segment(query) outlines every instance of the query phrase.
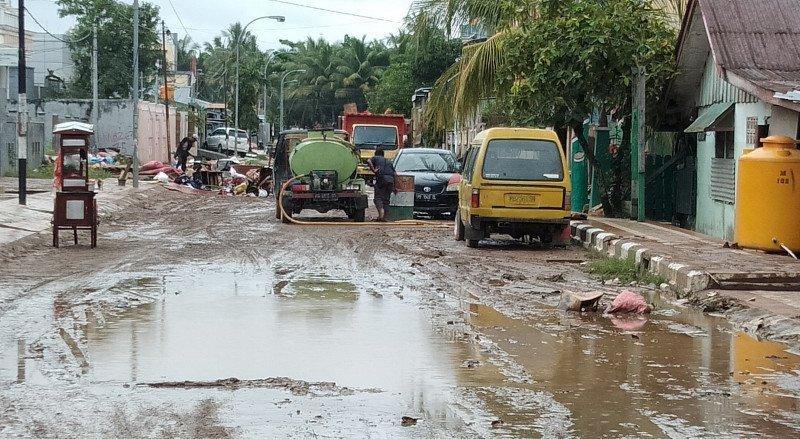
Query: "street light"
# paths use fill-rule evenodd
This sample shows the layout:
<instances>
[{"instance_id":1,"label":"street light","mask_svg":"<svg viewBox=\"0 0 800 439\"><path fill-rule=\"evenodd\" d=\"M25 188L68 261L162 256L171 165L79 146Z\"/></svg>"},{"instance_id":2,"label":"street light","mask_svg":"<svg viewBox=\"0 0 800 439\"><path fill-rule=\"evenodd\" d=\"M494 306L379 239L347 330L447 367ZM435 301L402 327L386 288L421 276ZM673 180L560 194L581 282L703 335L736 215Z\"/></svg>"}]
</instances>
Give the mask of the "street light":
<instances>
[{"instance_id":1,"label":"street light","mask_svg":"<svg viewBox=\"0 0 800 439\"><path fill-rule=\"evenodd\" d=\"M239 114L239 47L241 40L247 29L253 22L263 19L272 19L280 23L285 22L285 16L276 16L264 16L258 17L248 22L240 32L237 38L236 45L236 70L235 99L235 155L238 155L238 146Z\"/></svg>"},{"instance_id":2,"label":"street light","mask_svg":"<svg viewBox=\"0 0 800 439\"><path fill-rule=\"evenodd\" d=\"M307 71L303 69L299 69L293 70L284 73L281 79L280 88L280 131L284 131L284 86L286 77L291 74L296 73L304 73Z\"/></svg>"}]
</instances>

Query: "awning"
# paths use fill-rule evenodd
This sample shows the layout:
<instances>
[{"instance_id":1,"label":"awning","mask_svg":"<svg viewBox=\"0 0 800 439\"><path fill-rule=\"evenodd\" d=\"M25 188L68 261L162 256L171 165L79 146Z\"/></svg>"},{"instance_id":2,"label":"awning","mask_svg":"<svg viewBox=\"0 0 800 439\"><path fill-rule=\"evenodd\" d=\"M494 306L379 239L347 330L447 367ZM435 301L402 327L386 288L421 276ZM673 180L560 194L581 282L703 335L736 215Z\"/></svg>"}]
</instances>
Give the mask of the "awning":
<instances>
[{"instance_id":1,"label":"awning","mask_svg":"<svg viewBox=\"0 0 800 439\"><path fill-rule=\"evenodd\" d=\"M714 104L705 109L689 127L683 131L687 133L696 133L708 131L715 131L714 128L718 128L732 129L734 124L730 122L730 126L724 127L719 127L719 123L723 121L730 114L734 104L732 103L720 103Z\"/></svg>"}]
</instances>

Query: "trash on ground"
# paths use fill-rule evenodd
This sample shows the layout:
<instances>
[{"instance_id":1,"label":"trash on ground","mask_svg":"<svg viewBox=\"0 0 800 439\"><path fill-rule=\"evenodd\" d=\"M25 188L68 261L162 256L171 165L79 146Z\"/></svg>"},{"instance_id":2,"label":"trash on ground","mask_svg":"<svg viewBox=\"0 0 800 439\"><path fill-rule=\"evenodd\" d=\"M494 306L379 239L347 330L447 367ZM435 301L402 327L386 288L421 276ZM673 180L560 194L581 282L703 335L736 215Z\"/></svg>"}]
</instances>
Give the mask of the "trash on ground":
<instances>
[{"instance_id":1,"label":"trash on ground","mask_svg":"<svg viewBox=\"0 0 800 439\"><path fill-rule=\"evenodd\" d=\"M604 293L599 291L585 292L573 292L567 291L562 293L559 308L568 311L576 311L580 312L589 311L597 311L599 300L603 297Z\"/></svg>"},{"instance_id":2,"label":"trash on ground","mask_svg":"<svg viewBox=\"0 0 800 439\"><path fill-rule=\"evenodd\" d=\"M624 314L628 313L633 314L645 314L650 313L652 309L641 295L630 291L623 291L615 298L606 310L606 314Z\"/></svg>"}]
</instances>

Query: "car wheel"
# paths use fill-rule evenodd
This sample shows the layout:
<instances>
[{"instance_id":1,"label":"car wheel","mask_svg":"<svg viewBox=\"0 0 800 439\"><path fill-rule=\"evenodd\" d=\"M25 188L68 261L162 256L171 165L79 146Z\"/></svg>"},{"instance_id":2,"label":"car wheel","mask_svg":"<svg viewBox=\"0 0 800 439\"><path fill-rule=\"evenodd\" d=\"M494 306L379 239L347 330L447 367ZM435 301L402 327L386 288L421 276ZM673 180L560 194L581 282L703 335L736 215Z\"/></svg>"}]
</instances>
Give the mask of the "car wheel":
<instances>
[{"instance_id":1,"label":"car wheel","mask_svg":"<svg viewBox=\"0 0 800 439\"><path fill-rule=\"evenodd\" d=\"M454 222L454 237L456 241L464 241L465 237L464 225L461 220L460 212L456 212Z\"/></svg>"},{"instance_id":2,"label":"car wheel","mask_svg":"<svg viewBox=\"0 0 800 439\"><path fill-rule=\"evenodd\" d=\"M472 248L478 248L479 246L479 242L481 241L474 239L469 239L467 240L466 241L467 247Z\"/></svg>"}]
</instances>

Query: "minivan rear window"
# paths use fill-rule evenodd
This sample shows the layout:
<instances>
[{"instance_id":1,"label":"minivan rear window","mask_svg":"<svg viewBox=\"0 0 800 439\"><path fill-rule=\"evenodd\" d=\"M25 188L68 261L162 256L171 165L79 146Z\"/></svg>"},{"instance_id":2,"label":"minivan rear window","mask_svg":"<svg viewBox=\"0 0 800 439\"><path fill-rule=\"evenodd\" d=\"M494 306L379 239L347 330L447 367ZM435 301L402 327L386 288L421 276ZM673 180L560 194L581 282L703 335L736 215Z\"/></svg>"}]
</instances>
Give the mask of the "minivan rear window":
<instances>
[{"instance_id":1,"label":"minivan rear window","mask_svg":"<svg viewBox=\"0 0 800 439\"><path fill-rule=\"evenodd\" d=\"M546 140L518 139L495 139L488 142L483 165L483 178L493 180L540 181L563 181L563 166L560 153L556 143Z\"/></svg>"}]
</instances>

